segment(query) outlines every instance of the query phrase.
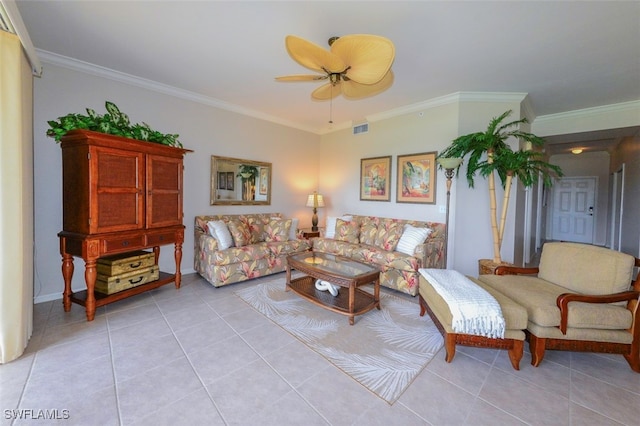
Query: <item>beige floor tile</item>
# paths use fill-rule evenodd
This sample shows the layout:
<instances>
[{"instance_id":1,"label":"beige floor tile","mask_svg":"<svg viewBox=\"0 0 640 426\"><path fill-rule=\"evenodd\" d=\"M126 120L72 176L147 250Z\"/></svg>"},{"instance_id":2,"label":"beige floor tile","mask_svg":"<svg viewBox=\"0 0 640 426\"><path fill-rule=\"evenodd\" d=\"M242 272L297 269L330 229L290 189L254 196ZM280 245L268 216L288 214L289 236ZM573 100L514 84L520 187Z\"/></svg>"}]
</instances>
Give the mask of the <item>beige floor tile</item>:
<instances>
[{"instance_id":1,"label":"beige floor tile","mask_svg":"<svg viewBox=\"0 0 640 426\"><path fill-rule=\"evenodd\" d=\"M315 407L317 411L333 425L348 425L354 422L379 398L346 374L334 367L333 367L324 369L314 376L312 380L306 381L297 388L302 397Z\"/></svg>"},{"instance_id":2,"label":"beige floor tile","mask_svg":"<svg viewBox=\"0 0 640 426\"><path fill-rule=\"evenodd\" d=\"M573 371L571 375L571 401L588 408L609 418L628 425L637 425L640 418L640 395L611 385L581 373Z\"/></svg>"},{"instance_id":3,"label":"beige floor tile","mask_svg":"<svg viewBox=\"0 0 640 426\"><path fill-rule=\"evenodd\" d=\"M520 378L513 374L499 370L493 369L481 391L479 397L489 403L530 424L537 425L567 425L569 420L569 400L562 396L545 390Z\"/></svg>"},{"instance_id":4,"label":"beige floor tile","mask_svg":"<svg viewBox=\"0 0 640 426\"><path fill-rule=\"evenodd\" d=\"M463 425L471 408L475 395L434 374L425 369L397 401L410 408L422 418L434 425Z\"/></svg>"},{"instance_id":5,"label":"beige floor tile","mask_svg":"<svg viewBox=\"0 0 640 426\"><path fill-rule=\"evenodd\" d=\"M457 353L451 363L445 362L445 351L443 347L434 357L429 363L425 369L456 385L474 395L478 394L491 369L491 366L467 355L463 353Z\"/></svg>"},{"instance_id":6,"label":"beige floor tile","mask_svg":"<svg viewBox=\"0 0 640 426\"><path fill-rule=\"evenodd\" d=\"M193 367L203 384L208 385L218 380L222 377L230 374L238 370L242 371L248 365L258 359L259 357L240 337L236 336L221 341L198 351L188 355Z\"/></svg>"},{"instance_id":7,"label":"beige floor tile","mask_svg":"<svg viewBox=\"0 0 640 426\"><path fill-rule=\"evenodd\" d=\"M110 331L110 335L111 345L113 350L117 350L137 345L144 345L146 341L152 340L159 337L172 335L172 331L168 324L162 318L152 318Z\"/></svg>"},{"instance_id":8,"label":"beige floor tile","mask_svg":"<svg viewBox=\"0 0 640 426\"><path fill-rule=\"evenodd\" d=\"M221 426L225 424L208 394L204 389L199 389L189 394L180 396L178 400L165 406L154 412L134 421L133 426L171 426L178 425L201 426Z\"/></svg>"},{"instance_id":9,"label":"beige floor tile","mask_svg":"<svg viewBox=\"0 0 640 426\"><path fill-rule=\"evenodd\" d=\"M246 365L242 369L236 370L213 381L206 387L225 421L230 424L253 424L250 419L260 419L260 425L264 417L265 423L279 415L285 417L278 413L273 411L273 405L284 396L292 391L291 387L260 358ZM251 382L251 386L247 386L248 378Z\"/></svg>"},{"instance_id":10,"label":"beige floor tile","mask_svg":"<svg viewBox=\"0 0 640 426\"><path fill-rule=\"evenodd\" d=\"M548 392L552 392L565 398L569 399L570 385L570 369L560 364L549 361L538 367L534 367L528 362L521 362L520 370L514 370L512 367L506 352L501 352L496 360L494 367L513 375L532 384L536 385Z\"/></svg>"},{"instance_id":11,"label":"beige floor tile","mask_svg":"<svg viewBox=\"0 0 640 426\"><path fill-rule=\"evenodd\" d=\"M177 359L184 357L184 354L176 339L171 336L161 336L154 339L145 340L143 344L135 344L127 347L121 346L113 350L114 373L117 383L130 379L149 370L169 364Z\"/></svg>"},{"instance_id":12,"label":"beige floor tile","mask_svg":"<svg viewBox=\"0 0 640 426\"><path fill-rule=\"evenodd\" d=\"M0 367L0 406L5 409L70 409L71 418L64 425L200 425L233 424L296 425L303 424L358 425L521 425L636 425L640 414L640 374L633 373L620 355L548 351L540 367L532 368L527 344L520 371L513 370L504 351L458 346L453 363L445 363L442 349L393 405L388 404L242 301L234 292L266 282L284 282L284 273L216 289L196 274L186 274L180 291L171 285L99 308L94 322L87 322L84 307L74 304L70 313L64 313L60 300L34 305L34 333L23 357ZM415 298L385 289L381 291L416 302ZM0 419L0 426L9 425L13 420Z\"/></svg>"},{"instance_id":13,"label":"beige floor tile","mask_svg":"<svg viewBox=\"0 0 640 426\"><path fill-rule=\"evenodd\" d=\"M297 340L296 341L273 352L263 355L265 361L269 363L273 369L279 373L292 387L296 388L308 380L313 380L314 376L327 368L334 368L326 359Z\"/></svg>"},{"instance_id":14,"label":"beige floor tile","mask_svg":"<svg viewBox=\"0 0 640 426\"><path fill-rule=\"evenodd\" d=\"M470 411L465 422L465 425L476 426L494 426L498 425L503 426L523 426L527 424L521 420L498 408L480 399L476 399L471 410Z\"/></svg>"},{"instance_id":15,"label":"beige floor tile","mask_svg":"<svg viewBox=\"0 0 640 426\"><path fill-rule=\"evenodd\" d=\"M257 352L264 356L265 356L281 348L298 341L296 338L278 326L270 322L261 321L260 325L245 332L241 333L241 337Z\"/></svg>"},{"instance_id":16,"label":"beige floor tile","mask_svg":"<svg viewBox=\"0 0 640 426\"><path fill-rule=\"evenodd\" d=\"M163 312L165 319L173 331L176 331L191 327L196 324L220 317L218 315L210 306L203 302L195 303L192 306L186 306L180 310L173 310L169 312Z\"/></svg>"},{"instance_id":17,"label":"beige floor tile","mask_svg":"<svg viewBox=\"0 0 640 426\"><path fill-rule=\"evenodd\" d=\"M213 347L221 342L237 335L233 329L224 321L218 317L207 321L196 323L195 325L175 331L175 335L186 353L190 354L208 347Z\"/></svg>"},{"instance_id":18,"label":"beige floor tile","mask_svg":"<svg viewBox=\"0 0 640 426\"><path fill-rule=\"evenodd\" d=\"M126 425L131 424L135 421L170 404L175 402L184 396L194 392L202 387L186 357L182 358L143 373L118 384L118 402L120 409L122 423Z\"/></svg>"},{"instance_id":19,"label":"beige floor tile","mask_svg":"<svg viewBox=\"0 0 640 426\"><path fill-rule=\"evenodd\" d=\"M108 327L110 331L129 326L143 321L147 321L152 319L156 320L163 321L162 314L155 303L151 303L107 314Z\"/></svg>"},{"instance_id":20,"label":"beige floor tile","mask_svg":"<svg viewBox=\"0 0 640 426\"><path fill-rule=\"evenodd\" d=\"M593 411L571 402L570 411L570 426L620 426L622 424Z\"/></svg>"}]
</instances>

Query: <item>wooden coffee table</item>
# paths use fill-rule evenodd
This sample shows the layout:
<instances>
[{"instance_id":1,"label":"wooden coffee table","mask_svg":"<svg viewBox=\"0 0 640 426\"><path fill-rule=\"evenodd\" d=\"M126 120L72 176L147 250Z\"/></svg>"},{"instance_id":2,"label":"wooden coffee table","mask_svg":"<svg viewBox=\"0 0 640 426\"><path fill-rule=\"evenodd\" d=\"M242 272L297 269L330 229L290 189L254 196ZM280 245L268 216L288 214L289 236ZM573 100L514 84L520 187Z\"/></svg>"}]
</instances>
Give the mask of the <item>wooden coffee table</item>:
<instances>
[{"instance_id":1,"label":"wooden coffee table","mask_svg":"<svg viewBox=\"0 0 640 426\"><path fill-rule=\"evenodd\" d=\"M361 315L375 308L380 309L380 292L379 271L377 267L346 258L325 253L304 252L291 255L287 257L286 275L286 292L290 289L300 296L317 305L337 313L348 316L350 325L354 324L356 315ZM333 296L327 291L318 290L315 285L317 279L325 281L340 287L337 297ZM291 279L291 269L297 270L307 275L299 278ZM368 284L373 284L374 288L373 294L358 288Z\"/></svg>"}]
</instances>

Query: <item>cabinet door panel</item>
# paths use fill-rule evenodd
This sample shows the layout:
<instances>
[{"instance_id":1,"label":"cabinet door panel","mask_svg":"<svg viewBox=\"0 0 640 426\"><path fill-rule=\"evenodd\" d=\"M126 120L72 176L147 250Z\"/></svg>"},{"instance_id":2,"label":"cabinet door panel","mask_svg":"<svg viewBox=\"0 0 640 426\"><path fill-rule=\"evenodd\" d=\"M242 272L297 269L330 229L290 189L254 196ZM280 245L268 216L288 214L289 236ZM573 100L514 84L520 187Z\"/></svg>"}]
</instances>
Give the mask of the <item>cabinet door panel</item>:
<instances>
[{"instance_id":1,"label":"cabinet door panel","mask_svg":"<svg viewBox=\"0 0 640 426\"><path fill-rule=\"evenodd\" d=\"M183 167L181 158L164 157L153 155L147 155L147 214L146 216L147 228L177 225L182 224L183 215L182 206L182 177Z\"/></svg>"},{"instance_id":2,"label":"cabinet door panel","mask_svg":"<svg viewBox=\"0 0 640 426\"><path fill-rule=\"evenodd\" d=\"M92 169L91 179L92 203L90 223L92 233L110 232L140 229L144 228L144 200L143 196L144 174L144 154L136 152L99 147L95 147L91 154Z\"/></svg>"}]
</instances>

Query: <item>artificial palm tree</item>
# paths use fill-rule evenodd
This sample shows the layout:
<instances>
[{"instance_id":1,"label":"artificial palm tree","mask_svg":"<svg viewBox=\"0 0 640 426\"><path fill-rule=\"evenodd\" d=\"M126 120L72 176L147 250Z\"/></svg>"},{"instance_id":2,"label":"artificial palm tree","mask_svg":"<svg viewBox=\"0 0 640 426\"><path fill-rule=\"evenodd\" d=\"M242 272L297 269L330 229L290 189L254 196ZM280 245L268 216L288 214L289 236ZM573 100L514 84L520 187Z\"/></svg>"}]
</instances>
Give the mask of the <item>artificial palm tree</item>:
<instances>
[{"instance_id":1,"label":"artificial palm tree","mask_svg":"<svg viewBox=\"0 0 640 426\"><path fill-rule=\"evenodd\" d=\"M547 163L544 159L544 154L540 152L531 150L521 150L513 151L505 141L513 136L521 141L530 143L532 147L540 147L544 145L544 140L536 135L518 130L520 125L528 121L524 118L503 124L503 120L511 114L510 110L497 117L493 118L485 132L478 132L458 137L453 141L451 145L439 154L438 158L463 158L468 156L467 163L466 178L470 187L474 188L474 179L477 173L488 180L490 203L490 210L494 255L493 262L497 264L502 263L500 252L505 225L512 181L514 175L518 178L524 187L530 187L538 181L538 177L542 176L544 185L548 186L552 185L552 177L563 175L560 167ZM498 222L495 186L495 174L498 174L504 189L504 194L500 218Z\"/></svg>"}]
</instances>

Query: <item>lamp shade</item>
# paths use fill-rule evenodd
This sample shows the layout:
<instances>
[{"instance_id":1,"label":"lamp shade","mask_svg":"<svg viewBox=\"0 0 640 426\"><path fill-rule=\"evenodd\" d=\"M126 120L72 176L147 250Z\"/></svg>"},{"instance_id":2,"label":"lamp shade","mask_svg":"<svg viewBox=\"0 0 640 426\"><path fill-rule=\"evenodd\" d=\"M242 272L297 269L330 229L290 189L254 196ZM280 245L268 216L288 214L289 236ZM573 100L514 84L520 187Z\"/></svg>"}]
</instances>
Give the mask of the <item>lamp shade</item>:
<instances>
[{"instance_id":1,"label":"lamp shade","mask_svg":"<svg viewBox=\"0 0 640 426\"><path fill-rule=\"evenodd\" d=\"M456 158L452 157L450 158L438 158L437 161L442 168L447 169L454 169L456 168L462 163L463 159L461 158Z\"/></svg>"},{"instance_id":2,"label":"lamp shade","mask_svg":"<svg viewBox=\"0 0 640 426\"><path fill-rule=\"evenodd\" d=\"M317 208L325 206L323 198L323 196L314 192L314 193L309 195L307 199L306 206L307 207Z\"/></svg>"}]
</instances>

